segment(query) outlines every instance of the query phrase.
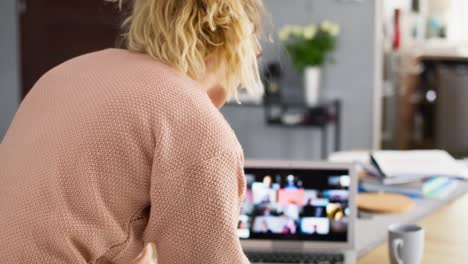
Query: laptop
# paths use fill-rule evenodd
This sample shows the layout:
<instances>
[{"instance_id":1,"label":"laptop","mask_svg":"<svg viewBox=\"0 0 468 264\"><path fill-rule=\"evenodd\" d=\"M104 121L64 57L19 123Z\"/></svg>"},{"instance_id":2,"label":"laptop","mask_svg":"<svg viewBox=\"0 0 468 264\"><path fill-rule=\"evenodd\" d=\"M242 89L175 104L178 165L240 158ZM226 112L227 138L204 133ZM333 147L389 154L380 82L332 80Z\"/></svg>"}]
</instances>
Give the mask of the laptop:
<instances>
[{"instance_id":1,"label":"laptop","mask_svg":"<svg viewBox=\"0 0 468 264\"><path fill-rule=\"evenodd\" d=\"M356 212L357 180L352 165L348 164L278 161L246 161L245 172L247 183L247 192L242 208L237 231L245 253L252 263L295 263L348 264L357 262L354 247Z\"/></svg>"}]
</instances>

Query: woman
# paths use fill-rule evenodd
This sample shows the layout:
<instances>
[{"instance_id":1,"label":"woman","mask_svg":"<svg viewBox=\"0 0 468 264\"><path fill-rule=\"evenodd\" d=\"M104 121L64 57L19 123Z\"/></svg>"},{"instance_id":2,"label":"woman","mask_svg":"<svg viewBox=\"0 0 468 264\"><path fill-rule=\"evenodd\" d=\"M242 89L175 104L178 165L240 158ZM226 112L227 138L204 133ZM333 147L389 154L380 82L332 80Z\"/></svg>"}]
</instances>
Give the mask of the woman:
<instances>
[{"instance_id":1,"label":"woman","mask_svg":"<svg viewBox=\"0 0 468 264\"><path fill-rule=\"evenodd\" d=\"M253 89L260 88L256 58L259 52L255 34L260 25L261 0L134 0L130 17L125 21L127 50L111 49L88 54L68 61L45 74L36 84L21 105L1 145L0 154L0 259L3 263L130 263L142 251L144 243L155 242L159 263L248 263L236 234L239 210L245 189L242 150L233 132L218 110L226 100L234 96L239 85Z\"/></svg>"}]
</instances>

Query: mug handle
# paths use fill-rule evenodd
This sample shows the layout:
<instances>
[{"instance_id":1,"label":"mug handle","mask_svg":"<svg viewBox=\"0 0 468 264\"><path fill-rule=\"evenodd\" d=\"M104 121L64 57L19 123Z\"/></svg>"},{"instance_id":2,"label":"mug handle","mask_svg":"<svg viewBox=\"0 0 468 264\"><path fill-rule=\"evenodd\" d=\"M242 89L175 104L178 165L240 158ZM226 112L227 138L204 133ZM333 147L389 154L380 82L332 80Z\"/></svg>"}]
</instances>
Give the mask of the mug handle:
<instances>
[{"instance_id":1,"label":"mug handle","mask_svg":"<svg viewBox=\"0 0 468 264\"><path fill-rule=\"evenodd\" d=\"M402 239L394 239L392 242L392 247L393 255L395 256L395 260L396 258L398 264L404 264L404 263L400 255L400 250L404 243Z\"/></svg>"}]
</instances>

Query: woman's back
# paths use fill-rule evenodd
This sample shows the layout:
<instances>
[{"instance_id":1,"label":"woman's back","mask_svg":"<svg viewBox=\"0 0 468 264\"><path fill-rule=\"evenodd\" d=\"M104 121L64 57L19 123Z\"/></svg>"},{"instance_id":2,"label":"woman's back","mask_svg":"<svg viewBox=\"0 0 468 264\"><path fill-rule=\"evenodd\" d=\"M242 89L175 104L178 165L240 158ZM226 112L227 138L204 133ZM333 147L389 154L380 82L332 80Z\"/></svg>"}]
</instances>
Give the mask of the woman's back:
<instances>
[{"instance_id":1,"label":"woman's back","mask_svg":"<svg viewBox=\"0 0 468 264\"><path fill-rule=\"evenodd\" d=\"M235 225L245 182L242 172L242 151L232 131L198 83L146 55L133 53L123 50L110 49L82 56L60 65L41 78L23 102L0 147L0 238L0 258L2 263L128 263L141 251L144 242L152 241L157 243L161 263L230 263L228 259L244 259L234 230L224 233L227 227ZM222 245L236 245L226 249Z\"/></svg>"}]
</instances>

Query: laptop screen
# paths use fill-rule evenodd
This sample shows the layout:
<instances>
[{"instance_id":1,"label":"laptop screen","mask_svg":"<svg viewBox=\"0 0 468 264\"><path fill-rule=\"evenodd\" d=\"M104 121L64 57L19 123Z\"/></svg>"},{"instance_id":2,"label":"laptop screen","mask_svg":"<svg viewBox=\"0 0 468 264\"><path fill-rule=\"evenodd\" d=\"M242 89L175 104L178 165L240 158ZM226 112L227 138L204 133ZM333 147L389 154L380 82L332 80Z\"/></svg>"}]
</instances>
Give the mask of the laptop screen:
<instances>
[{"instance_id":1,"label":"laptop screen","mask_svg":"<svg viewBox=\"0 0 468 264\"><path fill-rule=\"evenodd\" d=\"M240 220L238 224L238 236L242 239L273 240L291 240L331 242L347 242L350 211L349 213L349 198L350 176L348 170L292 169L276 169L246 168L245 172L247 183L247 193L242 208Z\"/></svg>"}]
</instances>

